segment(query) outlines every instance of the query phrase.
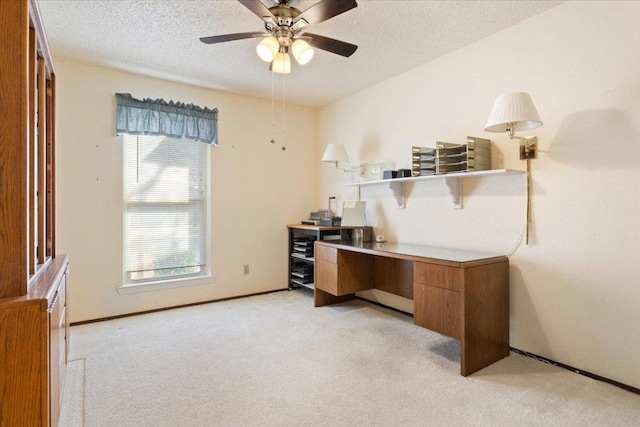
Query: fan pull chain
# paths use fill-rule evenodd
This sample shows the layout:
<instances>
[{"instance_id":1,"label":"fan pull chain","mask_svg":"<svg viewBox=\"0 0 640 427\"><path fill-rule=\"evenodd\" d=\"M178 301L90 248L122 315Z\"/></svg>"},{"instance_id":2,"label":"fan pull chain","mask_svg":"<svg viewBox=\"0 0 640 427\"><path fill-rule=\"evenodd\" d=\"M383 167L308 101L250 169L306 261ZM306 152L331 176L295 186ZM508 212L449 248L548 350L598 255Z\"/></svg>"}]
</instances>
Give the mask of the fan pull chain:
<instances>
[{"instance_id":1,"label":"fan pull chain","mask_svg":"<svg viewBox=\"0 0 640 427\"><path fill-rule=\"evenodd\" d=\"M283 145L282 150L284 151L286 150L286 146L284 145L286 142L285 118L285 75L283 72L282 77L282 127Z\"/></svg>"},{"instance_id":2,"label":"fan pull chain","mask_svg":"<svg viewBox=\"0 0 640 427\"><path fill-rule=\"evenodd\" d=\"M139 183L139 175L140 163L139 159L140 157L139 139L139 135L136 135L136 183Z\"/></svg>"},{"instance_id":3,"label":"fan pull chain","mask_svg":"<svg viewBox=\"0 0 640 427\"><path fill-rule=\"evenodd\" d=\"M271 129L272 137L270 141L271 145L275 143L275 130L274 128L275 126L274 121L275 123L274 117L275 115L274 110L274 103L275 93L274 84L275 86L274 79L274 73L270 71L271 77Z\"/></svg>"}]
</instances>

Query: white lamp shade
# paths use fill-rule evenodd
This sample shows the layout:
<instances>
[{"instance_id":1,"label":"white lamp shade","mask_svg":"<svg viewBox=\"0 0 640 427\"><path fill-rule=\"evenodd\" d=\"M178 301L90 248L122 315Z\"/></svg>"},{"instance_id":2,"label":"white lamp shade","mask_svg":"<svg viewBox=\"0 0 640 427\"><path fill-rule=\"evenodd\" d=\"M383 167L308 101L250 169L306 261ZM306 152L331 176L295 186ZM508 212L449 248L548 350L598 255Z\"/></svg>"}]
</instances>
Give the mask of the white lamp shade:
<instances>
[{"instance_id":1,"label":"white lamp shade","mask_svg":"<svg viewBox=\"0 0 640 427\"><path fill-rule=\"evenodd\" d=\"M321 160L323 162L344 162L348 163L349 161L345 146L341 144L329 143L326 148L323 156Z\"/></svg>"},{"instance_id":2,"label":"white lamp shade","mask_svg":"<svg viewBox=\"0 0 640 427\"><path fill-rule=\"evenodd\" d=\"M313 48L304 40L300 39L296 39L291 46L291 50L293 55L296 60L300 65L304 65L308 63L312 58L314 54Z\"/></svg>"},{"instance_id":3,"label":"white lamp shade","mask_svg":"<svg viewBox=\"0 0 640 427\"><path fill-rule=\"evenodd\" d=\"M258 55L263 61L268 62L272 62L279 49L279 42L274 36L270 36L265 38L257 45L256 50Z\"/></svg>"},{"instance_id":4,"label":"white lamp shade","mask_svg":"<svg viewBox=\"0 0 640 427\"><path fill-rule=\"evenodd\" d=\"M516 92L499 96L496 100L485 127L485 131L490 132L507 132L509 127L514 131L521 131L533 129L542 126L542 122L529 94L522 92Z\"/></svg>"},{"instance_id":5,"label":"white lamp shade","mask_svg":"<svg viewBox=\"0 0 640 427\"><path fill-rule=\"evenodd\" d=\"M291 64L289 54L285 52L278 52L275 57L272 63L272 71L278 73L282 74L286 74L290 73L291 68Z\"/></svg>"}]
</instances>

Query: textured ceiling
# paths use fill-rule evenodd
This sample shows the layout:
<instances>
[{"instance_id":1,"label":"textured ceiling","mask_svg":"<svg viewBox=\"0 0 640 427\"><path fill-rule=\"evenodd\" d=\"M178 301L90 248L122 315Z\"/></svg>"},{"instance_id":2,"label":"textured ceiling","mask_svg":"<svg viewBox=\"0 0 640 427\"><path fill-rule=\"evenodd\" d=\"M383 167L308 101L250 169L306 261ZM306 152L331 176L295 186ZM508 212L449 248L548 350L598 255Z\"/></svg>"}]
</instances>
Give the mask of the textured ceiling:
<instances>
[{"instance_id":1,"label":"textured ceiling","mask_svg":"<svg viewBox=\"0 0 640 427\"><path fill-rule=\"evenodd\" d=\"M200 43L199 37L241 32L262 32L263 21L235 0L84 0L38 0L53 58L64 57L240 94L271 99L272 74L255 53L256 39L246 39L211 45ZM318 50L312 61L304 67L292 63L292 73L283 77L287 102L314 107L323 106L404 72L501 30L555 6L562 1L432 1L358 0L358 7L322 23L308 27L311 32L359 45L358 50L349 58ZM297 0L291 5L303 11L318 1L314 0ZM275 75L277 88L281 87L283 75ZM262 0L268 6L273 6L272 0Z\"/></svg>"}]
</instances>

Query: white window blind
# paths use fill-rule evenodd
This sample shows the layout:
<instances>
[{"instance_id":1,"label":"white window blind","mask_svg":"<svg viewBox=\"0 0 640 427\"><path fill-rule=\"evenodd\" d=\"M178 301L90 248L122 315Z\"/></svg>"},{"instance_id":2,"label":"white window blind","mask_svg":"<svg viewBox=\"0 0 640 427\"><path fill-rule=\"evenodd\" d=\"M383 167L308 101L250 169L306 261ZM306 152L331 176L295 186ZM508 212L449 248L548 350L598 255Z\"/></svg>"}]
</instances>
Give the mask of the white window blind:
<instances>
[{"instance_id":1,"label":"white window blind","mask_svg":"<svg viewBox=\"0 0 640 427\"><path fill-rule=\"evenodd\" d=\"M163 136L129 135L124 134L125 155L125 171L124 182L125 208L124 247L125 279L128 283L206 274L207 198L207 145L189 140L179 140Z\"/></svg>"}]
</instances>

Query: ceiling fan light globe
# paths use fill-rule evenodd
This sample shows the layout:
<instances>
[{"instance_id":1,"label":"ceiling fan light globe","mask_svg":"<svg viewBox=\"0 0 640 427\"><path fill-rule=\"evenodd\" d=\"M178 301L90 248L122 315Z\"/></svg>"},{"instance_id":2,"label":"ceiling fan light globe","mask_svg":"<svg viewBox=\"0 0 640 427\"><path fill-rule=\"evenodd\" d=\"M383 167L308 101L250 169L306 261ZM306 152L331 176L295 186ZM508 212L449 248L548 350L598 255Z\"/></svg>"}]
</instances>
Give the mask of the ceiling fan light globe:
<instances>
[{"instance_id":1,"label":"ceiling fan light globe","mask_svg":"<svg viewBox=\"0 0 640 427\"><path fill-rule=\"evenodd\" d=\"M304 65L308 63L312 58L314 54L313 48L304 40L300 39L296 39L291 46L292 53L297 61L300 65Z\"/></svg>"},{"instance_id":2,"label":"ceiling fan light globe","mask_svg":"<svg viewBox=\"0 0 640 427\"><path fill-rule=\"evenodd\" d=\"M284 74L288 74L291 70L291 66L290 57L288 53L282 52L278 52L275 57L272 63L272 71L276 73Z\"/></svg>"},{"instance_id":3,"label":"ceiling fan light globe","mask_svg":"<svg viewBox=\"0 0 640 427\"><path fill-rule=\"evenodd\" d=\"M263 61L268 62L272 62L274 59L279 49L279 42L274 36L270 36L265 38L257 45L256 50L258 55Z\"/></svg>"}]
</instances>

